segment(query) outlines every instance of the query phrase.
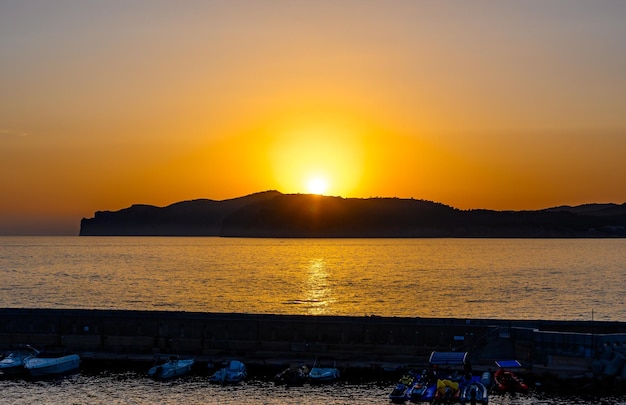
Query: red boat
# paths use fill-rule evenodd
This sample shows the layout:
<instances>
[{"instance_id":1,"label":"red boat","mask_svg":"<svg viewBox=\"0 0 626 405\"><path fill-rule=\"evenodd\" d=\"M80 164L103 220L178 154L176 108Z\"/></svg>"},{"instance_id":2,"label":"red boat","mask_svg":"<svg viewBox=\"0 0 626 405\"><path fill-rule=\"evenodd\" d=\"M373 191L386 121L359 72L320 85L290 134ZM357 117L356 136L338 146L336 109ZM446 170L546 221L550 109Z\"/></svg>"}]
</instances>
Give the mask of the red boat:
<instances>
[{"instance_id":1,"label":"red boat","mask_svg":"<svg viewBox=\"0 0 626 405\"><path fill-rule=\"evenodd\" d=\"M500 392L524 392L528 390L528 385L524 383L523 379L513 372L507 369L511 367L521 367L521 364L516 360L509 360L507 361L495 361L499 368L494 374L494 388Z\"/></svg>"}]
</instances>

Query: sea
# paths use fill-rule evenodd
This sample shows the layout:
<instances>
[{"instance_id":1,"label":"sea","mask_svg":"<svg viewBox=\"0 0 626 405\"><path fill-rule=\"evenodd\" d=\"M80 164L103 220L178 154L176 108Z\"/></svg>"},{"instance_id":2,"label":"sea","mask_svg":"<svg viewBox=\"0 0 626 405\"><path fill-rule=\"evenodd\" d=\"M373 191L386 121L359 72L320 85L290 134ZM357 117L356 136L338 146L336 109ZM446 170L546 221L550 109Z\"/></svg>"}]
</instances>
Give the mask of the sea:
<instances>
[{"instance_id":1,"label":"sea","mask_svg":"<svg viewBox=\"0 0 626 405\"><path fill-rule=\"evenodd\" d=\"M279 314L521 319L626 321L626 239L274 239L193 237L0 237L0 308L72 308ZM387 403L394 381L341 382L330 386L277 387L265 378L255 377L235 387L212 386L204 375L192 375L168 382L155 382L136 370L87 370L61 379L41 381L0 379L0 403L101 404L210 404L233 403L272 404L324 404ZM549 394L533 388L529 394L492 396L490 404L626 404L626 397L586 398Z\"/></svg>"}]
</instances>

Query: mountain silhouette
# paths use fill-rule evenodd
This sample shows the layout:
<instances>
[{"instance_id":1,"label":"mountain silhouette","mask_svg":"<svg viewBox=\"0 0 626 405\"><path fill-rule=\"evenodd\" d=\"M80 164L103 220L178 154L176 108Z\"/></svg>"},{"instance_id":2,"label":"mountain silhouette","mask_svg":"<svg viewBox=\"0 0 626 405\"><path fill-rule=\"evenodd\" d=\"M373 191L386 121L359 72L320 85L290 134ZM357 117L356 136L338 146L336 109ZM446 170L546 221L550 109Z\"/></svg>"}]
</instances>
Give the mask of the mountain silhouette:
<instances>
[{"instance_id":1,"label":"mountain silhouette","mask_svg":"<svg viewBox=\"0 0 626 405\"><path fill-rule=\"evenodd\" d=\"M80 236L212 236L235 237L344 237L386 238L390 237L626 237L626 204L588 204L574 207L564 206L532 211L461 210L439 203L423 200L392 198L346 198L306 194L285 194L272 190L237 198L219 201L204 199L180 202L164 207L136 205L117 211L98 211L93 218L82 218Z\"/></svg>"}]
</instances>

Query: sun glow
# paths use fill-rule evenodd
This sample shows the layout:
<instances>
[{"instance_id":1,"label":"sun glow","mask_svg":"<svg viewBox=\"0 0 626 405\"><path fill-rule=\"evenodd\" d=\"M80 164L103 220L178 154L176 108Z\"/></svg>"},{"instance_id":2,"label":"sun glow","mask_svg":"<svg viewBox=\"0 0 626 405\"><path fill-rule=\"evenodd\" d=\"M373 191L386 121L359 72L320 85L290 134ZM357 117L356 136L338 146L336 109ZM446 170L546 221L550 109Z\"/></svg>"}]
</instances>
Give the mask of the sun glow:
<instances>
[{"instance_id":1,"label":"sun glow","mask_svg":"<svg viewBox=\"0 0 626 405\"><path fill-rule=\"evenodd\" d=\"M359 125L341 120L325 120L318 117L306 117L309 119L296 119L272 129L274 138L271 155L273 170L279 189L285 192L320 194L347 196L357 187L362 175L364 159L363 131ZM328 173L332 173L332 183L329 179Z\"/></svg>"},{"instance_id":2,"label":"sun glow","mask_svg":"<svg viewBox=\"0 0 626 405\"><path fill-rule=\"evenodd\" d=\"M323 178L319 177L315 177L310 179L309 178L307 185L307 191L312 194L317 194L321 195L323 194L327 191L328 187L328 182Z\"/></svg>"}]
</instances>

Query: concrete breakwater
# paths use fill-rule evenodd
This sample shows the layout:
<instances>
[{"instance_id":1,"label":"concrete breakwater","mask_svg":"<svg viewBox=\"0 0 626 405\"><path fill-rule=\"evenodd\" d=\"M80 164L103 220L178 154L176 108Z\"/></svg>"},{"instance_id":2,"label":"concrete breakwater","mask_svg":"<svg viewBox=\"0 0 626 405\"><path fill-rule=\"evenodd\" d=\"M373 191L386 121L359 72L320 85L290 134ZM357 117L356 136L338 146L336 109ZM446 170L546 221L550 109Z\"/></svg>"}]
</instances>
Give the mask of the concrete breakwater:
<instances>
[{"instance_id":1,"label":"concrete breakwater","mask_svg":"<svg viewBox=\"0 0 626 405\"><path fill-rule=\"evenodd\" d=\"M61 309L0 309L0 349L7 350L20 344L29 344L38 347L61 345L91 361L117 361L152 360L155 355L175 354L195 357L198 361L214 362L237 358L253 365L276 365L300 362L311 364L316 360L334 361L341 368L393 369L426 367L431 351L468 351L474 368L495 369L495 359L519 359L529 372L576 376L604 373L607 368L598 364L603 360L612 367L610 377L621 376L623 365L610 360L622 355L622 349L626 347L626 323L618 322L518 320L382 317L316 316L152 311Z\"/></svg>"}]
</instances>

